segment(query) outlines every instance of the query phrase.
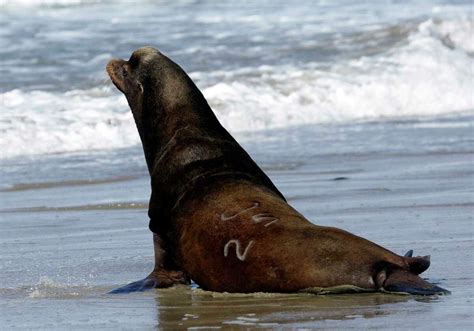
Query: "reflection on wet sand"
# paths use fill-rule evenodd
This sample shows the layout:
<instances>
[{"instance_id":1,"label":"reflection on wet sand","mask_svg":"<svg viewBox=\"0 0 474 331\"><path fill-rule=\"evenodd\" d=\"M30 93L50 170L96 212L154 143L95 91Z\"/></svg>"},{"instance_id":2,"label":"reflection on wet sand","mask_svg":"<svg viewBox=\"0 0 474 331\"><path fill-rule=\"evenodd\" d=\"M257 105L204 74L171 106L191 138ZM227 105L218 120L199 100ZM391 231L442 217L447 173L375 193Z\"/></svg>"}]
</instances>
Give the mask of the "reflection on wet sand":
<instances>
[{"instance_id":1,"label":"reflection on wet sand","mask_svg":"<svg viewBox=\"0 0 474 331\"><path fill-rule=\"evenodd\" d=\"M320 296L309 294L273 294L269 293L235 294L209 292L182 286L177 288L158 290L155 297L157 309L158 325L159 329L196 328L216 328L226 326L283 327L290 324L292 328L308 326L315 327L318 321L333 320L340 321L344 320L367 319L384 316L399 312L396 308L397 303L419 300L415 297L402 295L372 294L328 295ZM417 308L430 309L427 304ZM436 300L432 298L420 298L424 300Z\"/></svg>"}]
</instances>

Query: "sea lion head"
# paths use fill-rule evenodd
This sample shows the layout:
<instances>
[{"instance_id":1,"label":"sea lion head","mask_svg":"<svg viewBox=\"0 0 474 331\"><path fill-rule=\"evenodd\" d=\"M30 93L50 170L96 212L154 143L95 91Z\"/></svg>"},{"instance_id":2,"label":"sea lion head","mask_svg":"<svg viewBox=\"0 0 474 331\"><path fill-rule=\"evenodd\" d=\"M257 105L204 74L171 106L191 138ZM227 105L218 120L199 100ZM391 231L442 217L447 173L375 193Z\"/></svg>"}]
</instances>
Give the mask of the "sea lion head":
<instances>
[{"instance_id":1,"label":"sea lion head","mask_svg":"<svg viewBox=\"0 0 474 331\"><path fill-rule=\"evenodd\" d=\"M126 97L136 121L137 125L144 120L149 119L156 119L177 111L185 109L191 104L195 104L196 98L204 99L202 95L188 76L179 66L164 55L158 50L152 47L143 47L134 51L128 61L120 59L113 59L107 63L106 69L113 83Z\"/></svg>"},{"instance_id":2,"label":"sea lion head","mask_svg":"<svg viewBox=\"0 0 474 331\"><path fill-rule=\"evenodd\" d=\"M120 59L113 59L108 62L106 69L113 83L126 97L134 118L143 146L149 169L153 168L153 163L159 150L182 128L193 129L215 127L219 127L218 122L204 97L182 68L153 47L143 47L134 51L128 61Z\"/></svg>"},{"instance_id":3,"label":"sea lion head","mask_svg":"<svg viewBox=\"0 0 474 331\"><path fill-rule=\"evenodd\" d=\"M137 99L143 96L144 89L140 75L143 65L140 65L140 58L145 58L145 56L140 56L140 54L148 54L148 58L152 57L155 50L151 48L147 47L138 50L132 54L131 58L127 61L120 59L113 59L109 61L106 67L106 70L115 86L123 93L124 93L131 106L136 103Z\"/></svg>"}]
</instances>

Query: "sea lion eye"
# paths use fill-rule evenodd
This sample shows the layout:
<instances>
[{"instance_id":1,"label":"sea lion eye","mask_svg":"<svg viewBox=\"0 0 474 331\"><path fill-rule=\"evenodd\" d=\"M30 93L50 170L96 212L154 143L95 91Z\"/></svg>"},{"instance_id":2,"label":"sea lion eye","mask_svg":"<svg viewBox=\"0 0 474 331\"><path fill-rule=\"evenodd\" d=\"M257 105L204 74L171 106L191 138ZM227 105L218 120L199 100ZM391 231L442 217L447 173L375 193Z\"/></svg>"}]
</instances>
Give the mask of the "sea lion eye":
<instances>
[{"instance_id":1,"label":"sea lion eye","mask_svg":"<svg viewBox=\"0 0 474 331\"><path fill-rule=\"evenodd\" d=\"M122 75L124 78L128 76L128 72L125 67L122 67Z\"/></svg>"}]
</instances>

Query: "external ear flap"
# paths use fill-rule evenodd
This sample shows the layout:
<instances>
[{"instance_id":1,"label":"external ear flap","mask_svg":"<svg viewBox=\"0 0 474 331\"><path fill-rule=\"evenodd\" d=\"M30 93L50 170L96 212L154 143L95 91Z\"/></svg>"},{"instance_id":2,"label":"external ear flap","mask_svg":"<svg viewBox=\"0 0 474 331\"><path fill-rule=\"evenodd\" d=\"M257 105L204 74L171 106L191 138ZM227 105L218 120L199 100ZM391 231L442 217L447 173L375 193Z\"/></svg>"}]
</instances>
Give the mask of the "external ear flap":
<instances>
[{"instance_id":1,"label":"external ear flap","mask_svg":"<svg viewBox=\"0 0 474 331\"><path fill-rule=\"evenodd\" d=\"M142 95L144 92L144 90L143 85L139 82L137 82L140 88Z\"/></svg>"}]
</instances>

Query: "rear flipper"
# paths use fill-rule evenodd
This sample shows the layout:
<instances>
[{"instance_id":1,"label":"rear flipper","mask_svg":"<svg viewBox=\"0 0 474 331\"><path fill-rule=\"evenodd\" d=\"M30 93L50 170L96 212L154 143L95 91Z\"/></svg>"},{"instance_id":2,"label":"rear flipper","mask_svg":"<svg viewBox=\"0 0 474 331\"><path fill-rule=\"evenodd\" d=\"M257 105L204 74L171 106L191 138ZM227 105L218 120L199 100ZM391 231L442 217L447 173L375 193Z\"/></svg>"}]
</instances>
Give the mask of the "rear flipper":
<instances>
[{"instance_id":1,"label":"rear flipper","mask_svg":"<svg viewBox=\"0 0 474 331\"><path fill-rule=\"evenodd\" d=\"M405 260L407 263L411 272L417 275L420 274L429 268L430 264L430 257L429 255L425 256L420 256L412 257L413 255L413 250L409 250L404 256Z\"/></svg>"},{"instance_id":2,"label":"rear flipper","mask_svg":"<svg viewBox=\"0 0 474 331\"><path fill-rule=\"evenodd\" d=\"M401 269L387 270L385 269L378 273L376 278L376 282L379 288L384 292L397 293L404 293L416 295L426 295L447 294L451 293L447 290L442 288L428 282L410 271Z\"/></svg>"}]
</instances>

